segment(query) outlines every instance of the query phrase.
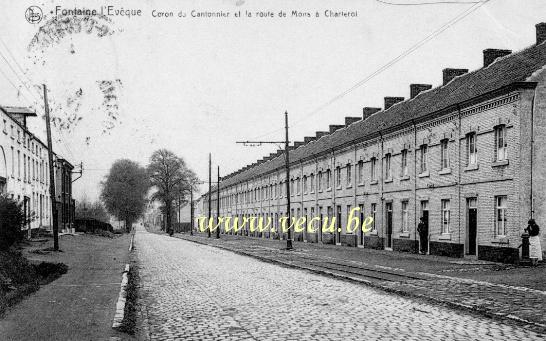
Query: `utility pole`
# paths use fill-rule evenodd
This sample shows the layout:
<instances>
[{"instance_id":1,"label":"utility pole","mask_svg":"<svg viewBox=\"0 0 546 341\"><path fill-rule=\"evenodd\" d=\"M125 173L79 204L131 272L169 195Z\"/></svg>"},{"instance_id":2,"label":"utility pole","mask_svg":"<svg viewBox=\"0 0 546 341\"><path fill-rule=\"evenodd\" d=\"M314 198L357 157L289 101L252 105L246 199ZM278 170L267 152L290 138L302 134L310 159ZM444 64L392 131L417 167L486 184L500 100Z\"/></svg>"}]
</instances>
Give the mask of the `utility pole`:
<instances>
[{"instance_id":1,"label":"utility pole","mask_svg":"<svg viewBox=\"0 0 546 341\"><path fill-rule=\"evenodd\" d=\"M208 222L210 225L211 213L211 195L212 197L211 188L212 181L211 172L211 153L209 153L209 182L208 201ZM209 227L208 232L208 238L211 238L211 230Z\"/></svg>"},{"instance_id":2,"label":"utility pole","mask_svg":"<svg viewBox=\"0 0 546 341\"><path fill-rule=\"evenodd\" d=\"M289 113L285 112L285 140L281 142L277 141L238 141L235 143L253 146L259 146L263 144L273 144L277 145L280 150L283 143L285 146L285 161L286 183L286 196L287 200L286 205L288 222L287 239L287 243L286 250L293 250L293 243L290 225L291 214L290 209L290 179L289 150L288 127L288 114Z\"/></svg>"},{"instance_id":3,"label":"utility pole","mask_svg":"<svg viewBox=\"0 0 546 341\"><path fill-rule=\"evenodd\" d=\"M47 88L45 84L43 84L44 98L44 105L46 120L46 129L47 135L48 153L49 171L50 185L50 197L52 213L53 234L54 238L54 250L58 252L59 248L58 223L56 207L55 180L53 160L52 139L51 135L50 120L50 116L48 103L47 96Z\"/></svg>"},{"instance_id":4,"label":"utility pole","mask_svg":"<svg viewBox=\"0 0 546 341\"><path fill-rule=\"evenodd\" d=\"M178 226L181 230L181 198L179 194L178 199L178 219L177 219ZM181 232L180 230L179 232Z\"/></svg>"},{"instance_id":5,"label":"utility pole","mask_svg":"<svg viewBox=\"0 0 546 341\"><path fill-rule=\"evenodd\" d=\"M219 223L220 213L220 168L218 164L217 169L217 224ZM220 229L219 225L216 229L216 238L219 239L220 237Z\"/></svg>"},{"instance_id":6,"label":"utility pole","mask_svg":"<svg viewBox=\"0 0 546 341\"><path fill-rule=\"evenodd\" d=\"M288 227L287 234L287 247L286 245L287 250L293 249L292 237L290 224L291 218L291 211L290 188L290 177L289 150L288 127L288 114L289 113L285 112L285 158L286 178L287 208Z\"/></svg>"},{"instance_id":7,"label":"utility pole","mask_svg":"<svg viewBox=\"0 0 546 341\"><path fill-rule=\"evenodd\" d=\"M190 235L194 236L193 235L193 231L194 217L193 196L193 184L191 184L190 187Z\"/></svg>"}]
</instances>

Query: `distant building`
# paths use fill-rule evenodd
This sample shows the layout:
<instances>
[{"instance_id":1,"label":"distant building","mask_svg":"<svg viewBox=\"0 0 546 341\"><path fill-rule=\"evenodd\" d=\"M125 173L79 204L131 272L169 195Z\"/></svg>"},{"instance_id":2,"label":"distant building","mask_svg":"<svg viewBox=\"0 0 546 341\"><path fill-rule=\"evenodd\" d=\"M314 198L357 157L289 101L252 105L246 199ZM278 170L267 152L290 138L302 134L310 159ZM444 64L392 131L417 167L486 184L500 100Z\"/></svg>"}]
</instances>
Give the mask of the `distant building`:
<instances>
[{"instance_id":1,"label":"distant building","mask_svg":"<svg viewBox=\"0 0 546 341\"><path fill-rule=\"evenodd\" d=\"M521 235L531 217L542 227L542 246L546 244L546 23L536 24L536 44L516 53L505 50L488 49L483 51L484 66L469 73L467 69L443 69L443 84L435 88L425 84L411 84L409 98L385 97L384 108L364 108L362 117L346 117L344 125L331 125L329 130L295 143L290 153L290 179L285 178L284 154L282 150L223 178L221 184L221 215L238 216L257 216L273 218L275 230L279 231L278 218L286 214L286 181L290 186L292 217L319 217L321 224L325 217L338 219L335 233L295 233L296 240L412 252L423 249L431 254L458 257L475 257L486 260L516 262L519 258ZM359 207L363 215L375 218L368 233L345 231L348 214L353 207ZM420 238L416 228L421 217L429 230L429 238ZM212 212L216 214L216 191L212 195ZM262 237L275 238L284 237L277 233L266 233ZM205 213L208 205L206 194L203 201Z\"/></svg>"},{"instance_id":2,"label":"distant building","mask_svg":"<svg viewBox=\"0 0 546 341\"><path fill-rule=\"evenodd\" d=\"M155 229L159 229L163 228L164 221L163 214L160 208L160 204L156 201L149 200L144 214L144 222L146 225Z\"/></svg>"},{"instance_id":3,"label":"distant building","mask_svg":"<svg viewBox=\"0 0 546 341\"><path fill-rule=\"evenodd\" d=\"M8 196L22 203L26 215L30 222L27 227L32 229L39 228L52 229L51 203L49 189L49 167L47 145L27 129L27 121L28 117L37 117L36 113L28 108L18 107L0 106L0 193ZM67 231L73 227L75 202L72 197L72 174L73 166L67 161L54 154L57 202L56 204L60 231Z\"/></svg>"}]
</instances>

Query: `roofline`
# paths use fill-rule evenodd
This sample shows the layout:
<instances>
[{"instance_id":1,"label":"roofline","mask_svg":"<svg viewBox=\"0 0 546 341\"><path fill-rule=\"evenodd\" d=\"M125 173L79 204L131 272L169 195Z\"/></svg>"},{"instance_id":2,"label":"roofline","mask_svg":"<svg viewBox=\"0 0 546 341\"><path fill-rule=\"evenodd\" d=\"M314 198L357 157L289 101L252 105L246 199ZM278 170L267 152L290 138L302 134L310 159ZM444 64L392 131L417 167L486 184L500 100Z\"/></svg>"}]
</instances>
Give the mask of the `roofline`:
<instances>
[{"instance_id":1,"label":"roofline","mask_svg":"<svg viewBox=\"0 0 546 341\"><path fill-rule=\"evenodd\" d=\"M37 115L36 110L34 110L34 111L27 107L18 107L18 108L22 108L29 109L29 112L27 113L10 113L12 114L18 114L26 116L31 116L36 117ZM5 114L9 115L11 114L4 108L15 108L17 107L15 107L0 105L0 108Z\"/></svg>"},{"instance_id":2,"label":"roofline","mask_svg":"<svg viewBox=\"0 0 546 341\"><path fill-rule=\"evenodd\" d=\"M5 115L10 119L12 123L14 123L25 132L31 136L34 140L38 142L47 150L48 150L48 146L39 138L27 128L25 127L19 122L12 117L0 106L0 108ZM60 155L53 151L52 152L55 156L59 157Z\"/></svg>"},{"instance_id":3,"label":"roofline","mask_svg":"<svg viewBox=\"0 0 546 341\"><path fill-rule=\"evenodd\" d=\"M362 142L371 140L385 134L411 126L416 123L421 123L428 120L446 115L463 107L469 107L485 100L490 99L509 92L520 89L535 89L538 84L538 82L518 81L472 98L462 102L457 103L425 115L415 119L411 119L389 128L383 130L379 130L373 133L334 147L326 149L318 153L312 154L306 157L290 163L290 165L305 162L346 147ZM258 176L268 175L274 173L285 167L283 166L264 172ZM237 182L229 187L256 179L257 175L245 180ZM383 110L375 114L378 114L386 110ZM325 136L336 134L336 132ZM284 153L276 157L281 157ZM275 160L273 159L267 161L267 162ZM310 143L316 142L312 140Z\"/></svg>"}]
</instances>

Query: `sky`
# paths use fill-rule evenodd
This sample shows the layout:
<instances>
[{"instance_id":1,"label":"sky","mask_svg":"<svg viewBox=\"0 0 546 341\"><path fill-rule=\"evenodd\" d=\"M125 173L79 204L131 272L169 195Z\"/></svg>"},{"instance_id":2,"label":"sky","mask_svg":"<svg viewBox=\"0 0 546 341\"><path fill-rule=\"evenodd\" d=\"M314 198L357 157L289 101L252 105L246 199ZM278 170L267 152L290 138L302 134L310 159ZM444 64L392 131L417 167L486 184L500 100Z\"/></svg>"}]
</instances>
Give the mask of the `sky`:
<instances>
[{"instance_id":1,"label":"sky","mask_svg":"<svg viewBox=\"0 0 546 341\"><path fill-rule=\"evenodd\" d=\"M482 51L487 48L519 50L535 43L535 24L546 21L546 0L491 0L485 3L468 3L416 5L417 0L392 0L393 5L374 0L305 0L113 1L16 1L0 0L0 104L30 106L40 115L29 122L29 128L45 141L45 127L41 84L46 84L54 123L54 150L76 165L83 163L83 176L74 183L74 198L98 199L101 183L115 159L128 158L146 166L153 151L165 147L183 158L202 180L208 179L208 154L212 153L213 179L218 165L223 176L276 151L277 145L245 146L235 143L244 140L284 141L284 111L289 113L290 141L300 141L333 124L343 124L345 116L361 116L363 106L382 107L384 96L409 97L409 83L441 85L441 70L447 67L477 69L483 65ZM55 16L57 9L101 9L102 8L141 10L141 16L71 17ZM24 18L27 7L39 6L44 16L40 23L30 23ZM229 18L191 18L193 12L230 12ZM327 10L353 12L357 16L334 18L324 16ZM292 11L308 12L312 17L292 17ZM274 17L257 17L255 12L272 12ZM174 17L157 17L158 12L172 12ZM243 16L236 18L232 14L240 11ZM278 17L283 10L287 17Z\"/></svg>"}]
</instances>

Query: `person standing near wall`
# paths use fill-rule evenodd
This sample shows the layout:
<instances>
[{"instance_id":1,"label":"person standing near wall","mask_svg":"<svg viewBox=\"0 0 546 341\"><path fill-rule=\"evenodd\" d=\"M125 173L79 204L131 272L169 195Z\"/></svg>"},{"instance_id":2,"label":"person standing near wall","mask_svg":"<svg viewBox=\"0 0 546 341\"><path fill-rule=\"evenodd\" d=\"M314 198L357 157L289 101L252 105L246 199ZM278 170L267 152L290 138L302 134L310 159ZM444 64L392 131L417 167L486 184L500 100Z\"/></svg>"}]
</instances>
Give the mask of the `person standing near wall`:
<instances>
[{"instance_id":1,"label":"person standing near wall","mask_svg":"<svg viewBox=\"0 0 546 341\"><path fill-rule=\"evenodd\" d=\"M419 232L420 240L420 253L422 254L426 254L427 247L428 241L428 227L426 223L425 225L424 219L425 218L421 217L417 229L418 234Z\"/></svg>"},{"instance_id":2,"label":"person standing near wall","mask_svg":"<svg viewBox=\"0 0 546 341\"><path fill-rule=\"evenodd\" d=\"M525 231L529 234L530 254L531 259L536 259L541 262L543 259L542 255L542 251L540 243L540 237L539 239L540 230L534 219L530 219L528 222L528 226Z\"/></svg>"}]
</instances>

